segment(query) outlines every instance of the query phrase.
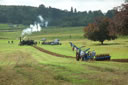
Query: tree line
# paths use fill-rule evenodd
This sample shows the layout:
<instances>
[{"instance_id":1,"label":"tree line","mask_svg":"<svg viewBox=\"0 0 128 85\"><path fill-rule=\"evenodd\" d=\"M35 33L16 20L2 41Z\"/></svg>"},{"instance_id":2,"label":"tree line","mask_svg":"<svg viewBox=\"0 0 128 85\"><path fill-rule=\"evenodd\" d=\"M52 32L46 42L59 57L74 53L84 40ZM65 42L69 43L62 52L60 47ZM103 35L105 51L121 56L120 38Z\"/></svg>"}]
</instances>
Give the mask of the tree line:
<instances>
[{"instance_id":1,"label":"tree line","mask_svg":"<svg viewBox=\"0 0 128 85\"><path fill-rule=\"evenodd\" d=\"M22 24L27 25L34 23L34 21L36 21L38 15L41 15L44 19L48 21L50 26L64 26L62 27L69 26L86 26L90 23L92 23L97 17L101 17L106 16L110 18L112 18L114 16L115 12L114 10L110 10L106 13L105 14L100 10L95 11L91 11L87 12L88 11L81 12L76 10L78 9L71 7L71 10L70 11L64 10L59 9L51 7L45 7L45 4L44 6L43 4L38 7L24 6L12 6L0 5L0 23L18 24Z\"/></svg>"}]
</instances>

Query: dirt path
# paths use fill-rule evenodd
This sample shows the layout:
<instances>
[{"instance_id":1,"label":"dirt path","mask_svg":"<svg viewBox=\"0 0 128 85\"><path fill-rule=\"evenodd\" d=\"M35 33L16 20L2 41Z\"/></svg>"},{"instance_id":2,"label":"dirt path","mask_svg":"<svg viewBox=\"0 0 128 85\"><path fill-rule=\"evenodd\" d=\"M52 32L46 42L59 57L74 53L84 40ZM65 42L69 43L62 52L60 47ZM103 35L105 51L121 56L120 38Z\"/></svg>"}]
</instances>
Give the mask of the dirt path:
<instances>
[{"instance_id":1,"label":"dirt path","mask_svg":"<svg viewBox=\"0 0 128 85\"><path fill-rule=\"evenodd\" d=\"M35 48L41 51L41 52L45 52L46 53L54 56L61 57L72 58L76 58L72 56L68 56L56 53L49 51L37 46L32 46Z\"/></svg>"},{"instance_id":2,"label":"dirt path","mask_svg":"<svg viewBox=\"0 0 128 85\"><path fill-rule=\"evenodd\" d=\"M110 61L121 62L128 63L128 59L113 59Z\"/></svg>"}]
</instances>

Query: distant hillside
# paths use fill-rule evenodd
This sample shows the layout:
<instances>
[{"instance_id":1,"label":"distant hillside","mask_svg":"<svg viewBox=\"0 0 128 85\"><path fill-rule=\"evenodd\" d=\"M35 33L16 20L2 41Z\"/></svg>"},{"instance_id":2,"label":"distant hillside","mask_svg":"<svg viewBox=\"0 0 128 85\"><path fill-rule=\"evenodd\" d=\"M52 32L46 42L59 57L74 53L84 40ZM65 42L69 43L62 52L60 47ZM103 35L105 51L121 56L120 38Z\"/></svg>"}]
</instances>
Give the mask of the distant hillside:
<instances>
[{"instance_id":1,"label":"distant hillside","mask_svg":"<svg viewBox=\"0 0 128 85\"><path fill-rule=\"evenodd\" d=\"M21 6L6 6L0 5L0 23L18 24L22 24L26 25L33 24L36 20L38 15L41 15L44 19L48 21L50 26L85 26L94 21L96 18L105 16L112 17L114 16L114 11L112 10L109 11L105 14L101 13L103 12L99 10L97 11L93 11L85 12L87 11L81 12L77 11L77 9L72 7L71 6L71 11L56 9L58 8L46 7L44 5L40 5L39 7Z\"/></svg>"}]
</instances>

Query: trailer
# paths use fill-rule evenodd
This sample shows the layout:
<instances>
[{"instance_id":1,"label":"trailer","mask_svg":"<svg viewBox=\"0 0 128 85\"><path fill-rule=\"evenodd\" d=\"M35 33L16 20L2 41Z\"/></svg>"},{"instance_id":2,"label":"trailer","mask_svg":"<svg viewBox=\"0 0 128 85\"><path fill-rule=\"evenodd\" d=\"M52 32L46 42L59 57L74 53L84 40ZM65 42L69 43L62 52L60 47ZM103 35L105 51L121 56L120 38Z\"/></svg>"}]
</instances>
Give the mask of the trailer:
<instances>
[{"instance_id":1,"label":"trailer","mask_svg":"<svg viewBox=\"0 0 128 85\"><path fill-rule=\"evenodd\" d=\"M96 55L95 60L98 61L103 61L106 60L104 61L109 60L111 59L111 56L108 54L99 54L101 55Z\"/></svg>"}]
</instances>

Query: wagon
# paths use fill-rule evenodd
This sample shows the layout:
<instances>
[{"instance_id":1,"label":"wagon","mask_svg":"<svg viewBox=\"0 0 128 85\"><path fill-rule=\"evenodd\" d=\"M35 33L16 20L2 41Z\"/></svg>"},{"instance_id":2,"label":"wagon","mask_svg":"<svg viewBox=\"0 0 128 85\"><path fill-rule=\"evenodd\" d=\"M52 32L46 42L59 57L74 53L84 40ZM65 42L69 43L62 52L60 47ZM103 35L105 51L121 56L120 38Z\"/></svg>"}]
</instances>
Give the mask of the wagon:
<instances>
[{"instance_id":1,"label":"wagon","mask_svg":"<svg viewBox=\"0 0 128 85\"><path fill-rule=\"evenodd\" d=\"M43 38L42 41L43 41L42 44L45 45L61 45L61 42L60 44L59 39L55 39L54 41L50 42L46 42L46 38Z\"/></svg>"},{"instance_id":2,"label":"wagon","mask_svg":"<svg viewBox=\"0 0 128 85\"><path fill-rule=\"evenodd\" d=\"M99 54L101 55L96 55L95 60L97 61L101 61L110 60L111 58L112 57L108 54Z\"/></svg>"}]
</instances>

